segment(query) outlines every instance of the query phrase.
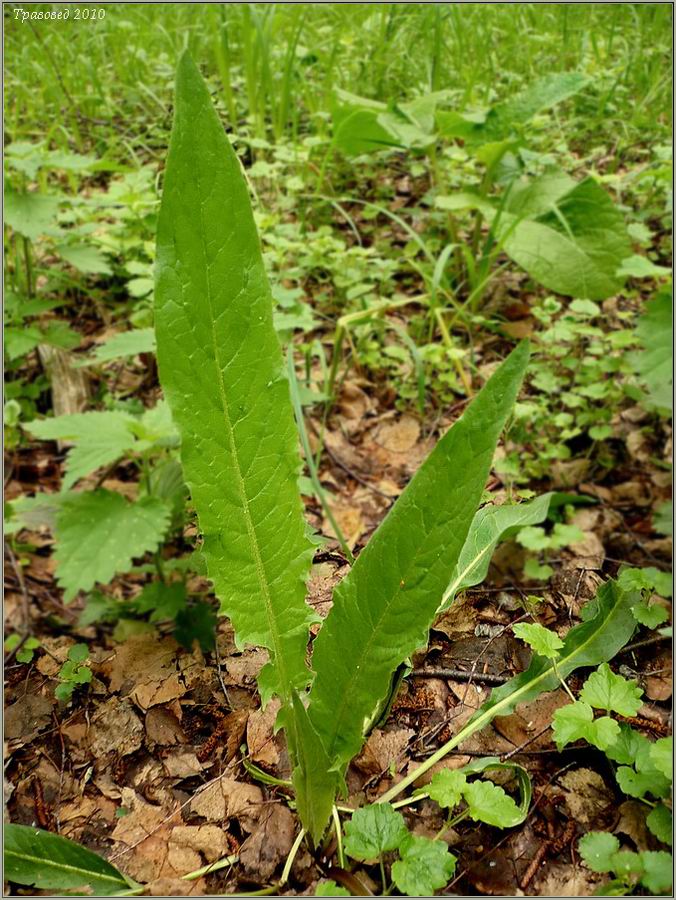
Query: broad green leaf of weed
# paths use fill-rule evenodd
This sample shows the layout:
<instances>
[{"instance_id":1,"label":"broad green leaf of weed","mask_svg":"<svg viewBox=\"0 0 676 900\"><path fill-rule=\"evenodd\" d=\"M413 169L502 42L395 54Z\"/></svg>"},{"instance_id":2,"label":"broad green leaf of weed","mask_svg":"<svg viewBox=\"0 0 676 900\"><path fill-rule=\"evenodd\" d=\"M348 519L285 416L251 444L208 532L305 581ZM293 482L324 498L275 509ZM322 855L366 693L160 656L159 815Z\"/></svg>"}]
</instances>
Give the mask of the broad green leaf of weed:
<instances>
[{"instance_id":1,"label":"broad green leaf of weed","mask_svg":"<svg viewBox=\"0 0 676 900\"><path fill-rule=\"evenodd\" d=\"M181 437L181 459L204 539L203 553L223 613L231 618L238 643L266 647L271 658L258 680L264 704L275 693L290 705L293 693L307 684L310 676L305 660L311 612L305 601L305 585L314 549L307 538L297 480L300 463L297 434L279 344L272 322L272 301L246 183L238 160L213 107L209 92L195 64L186 53L178 64L174 119L158 225L155 303L155 320L160 380Z\"/></svg>"},{"instance_id":2,"label":"broad green leaf of weed","mask_svg":"<svg viewBox=\"0 0 676 900\"><path fill-rule=\"evenodd\" d=\"M136 355L143 353L154 353L156 348L155 333L154 328L139 328L119 333L96 347L85 364L88 365Z\"/></svg>"},{"instance_id":3,"label":"broad green leaf of weed","mask_svg":"<svg viewBox=\"0 0 676 900\"><path fill-rule=\"evenodd\" d=\"M636 604L633 608L633 613L637 621L648 628L653 629L666 622L669 618L669 614L667 610L658 603L651 603L643 601Z\"/></svg>"},{"instance_id":4,"label":"broad green leaf of weed","mask_svg":"<svg viewBox=\"0 0 676 900\"><path fill-rule=\"evenodd\" d=\"M648 794L658 798L669 796L671 781L658 772L638 772L628 766L622 766L617 769L616 774L618 785L623 792L631 797L642 799Z\"/></svg>"},{"instance_id":5,"label":"broad green leaf of weed","mask_svg":"<svg viewBox=\"0 0 676 900\"><path fill-rule=\"evenodd\" d=\"M554 659L558 658L560 651L564 644L556 633L537 623L518 623L513 626L513 632L515 636L523 640L538 654L549 659Z\"/></svg>"},{"instance_id":6,"label":"broad green leaf of weed","mask_svg":"<svg viewBox=\"0 0 676 900\"><path fill-rule=\"evenodd\" d=\"M640 856L644 871L640 879L642 885L646 887L652 894L665 894L671 891L673 880L673 859L671 854L665 851L643 851Z\"/></svg>"},{"instance_id":7,"label":"broad green leaf of weed","mask_svg":"<svg viewBox=\"0 0 676 900\"><path fill-rule=\"evenodd\" d=\"M667 598L672 597L673 587L673 582L671 573L658 570L654 567L636 568L623 567L620 572L617 579L619 583L624 589L650 592L654 591L661 596Z\"/></svg>"},{"instance_id":8,"label":"broad green leaf of weed","mask_svg":"<svg viewBox=\"0 0 676 900\"><path fill-rule=\"evenodd\" d=\"M468 806L470 818L491 825L502 828L512 827L523 820L521 811L513 799L499 786L489 781L473 781L465 787L463 794Z\"/></svg>"},{"instance_id":9,"label":"broad green leaf of weed","mask_svg":"<svg viewBox=\"0 0 676 900\"><path fill-rule=\"evenodd\" d=\"M467 782L465 774L458 770L446 769L435 773L429 785L425 789L431 799L438 803L441 807L452 809L459 803L462 798Z\"/></svg>"},{"instance_id":10,"label":"broad green leaf of weed","mask_svg":"<svg viewBox=\"0 0 676 900\"><path fill-rule=\"evenodd\" d=\"M427 640L428 632L465 542L488 475L498 437L515 401L528 360L528 344L522 344L512 352L461 417L436 445L334 593L334 605L315 641L312 664L317 674L311 691L310 716L330 755L345 765L361 747L364 731L389 689L391 676L398 665Z\"/></svg>"},{"instance_id":11,"label":"broad green leaf of weed","mask_svg":"<svg viewBox=\"0 0 676 900\"><path fill-rule=\"evenodd\" d=\"M71 442L75 445L68 451L62 489L67 491L79 480L99 468L113 463L135 447L136 439L130 428L135 418L125 413L114 411L91 411L33 421L25 424L24 428L39 440L59 440Z\"/></svg>"},{"instance_id":12,"label":"broad green leaf of weed","mask_svg":"<svg viewBox=\"0 0 676 900\"><path fill-rule=\"evenodd\" d=\"M580 693L580 699L597 709L604 709L608 713L613 712L625 717L631 717L636 715L642 704L641 698L643 691L638 684L612 672L608 663L603 663L586 681Z\"/></svg>"},{"instance_id":13,"label":"broad green leaf of weed","mask_svg":"<svg viewBox=\"0 0 676 900\"><path fill-rule=\"evenodd\" d=\"M551 210L534 218L522 217L520 212L513 213L508 202L496 225L497 238L509 256L533 278L549 289L568 296L601 301L621 288L622 280L615 275L619 264L630 252L630 245L622 215L602 188L590 177L558 196Z\"/></svg>"},{"instance_id":14,"label":"broad green leaf of weed","mask_svg":"<svg viewBox=\"0 0 676 900\"><path fill-rule=\"evenodd\" d=\"M650 831L654 835L662 842L668 844L672 844L673 825L672 812L665 804L659 804L651 810L646 819L646 823Z\"/></svg>"},{"instance_id":15,"label":"broad green leaf of weed","mask_svg":"<svg viewBox=\"0 0 676 900\"><path fill-rule=\"evenodd\" d=\"M362 861L379 859L385 852L396 850L409 835L403 816L388 804L377 804L357 809L345 825L345 852L353 858Z\"/></svg>"},{"instance_id":16,"label":"broad green leaf of weed","mask_svg":"<svg viewBox=\"0 0 676 900\"><path fill-rule=\"evenodd\" d=\"M89 591L97 584L108 584L115 575L130 570L133 560L158 549L168 526L170 512L167 506L154 498L145 498L135 503L128 502L122 495L104 490L69 495L62 503L56 519L55 532L57 544L54 554L57 580L64 589L64 601L70 602L79 591Z\"/></svg>"},{"instance_id":17,"label":"broad green leaf of weed","mask_svg":"<svg viewBox=\"0 0 676 900\"><path fill-rule=\"evenodd\" d=\"M578 845L579 852L586 866L593 871L599 873L608 873L614 871L614 857L620 848L619 840L615 835L605 832L590 832L581 838Z\"/></svg>"},{"instance_id":18,"label":"broad green leaf of weed","mask_svg":"<svg viewBox=\"0 0 676 900\"><path fill-rule=\"evenodd\" d=\"M415 897L431 897L435 891L445 887L455 870L456 858L442 841L434 841L427 838L407 834L399 847L400 857L392 866L392 879L399 890L405 895Z\"/></svg>"},{"instance_id":19,"label":"broad green leaf of weed","mask_svg":"<svg viewBox=\"0 0 676 900\"><path fill-rule=\"evenodd\" d=\"M528 526L520 530L516 538L517 542L526 549L530 550L537 553L550 547L550 539L543 528Z\"/></svg>"},{"instance_id":20,"label":"broad green leaf of weed","mask_svg":"<svg viewBox=\"0 0 676 900\"><path fill-rule=\"evenodd\" d=\"M558 708L555 712L553 719L553 733L559 751L567 744L580 739L584 739L601 750L605 750L617 741L620 734L620 725L608 716L595 719L591 705L581 701Z\"/></svg>"},{"instance_id":21,"label":"broad green leaf of weed","mask_svg":"<svg viewBox=\"0 0 676 900\"><path fill-rule=\"evenodd\" d=\"M651 745L647 738L639 732L633 729L625 723L620 723L620 732L615 741L605 749L606 755L615 762L626 765L633 765L641 754L649 754Z\"/></svg>"},{"instance_id":22,"label":"broad green leaf of weed","mask_svg":"<svg viewBox=\"0 0 676 900\"><path fill-rule=\"evenodd\" d=\"M654 742L650 749L650 755L651 761L655 768L667 779L672 780L673 774L673 737L669 737L661 738Z\"/></svg>"},{"instance_id":23,"label":"broad green leaf of weed","mask_svg":"<svg viewBox=\"0 0 676 900\"><path fill-rule=\"evenodd\" d=\"M32 827L5 823L4 829L4 877L12 882L45 890L68 891L89 887L94 894L108 896L130 889L130 882L115 868L95 853L63 837Z\"/></svg>"},{"instance_id":24,"label":"broad green leaf of weed","mask_svg":"<svg viewBox=\"0 0 676 900\"><path fill-rule=\"evenodd\" d=\"M96 247L84 244L61 244L56 246L56 251L65 261L84 274L98 274L111 275L112 271L107 257Z\"/></svg>"},{"instance_id":25,"label":"broad green leaf of weed","mask_svg":"<svg viewBox=\"0 0 676 900\"><path fill-rule=\"evenodd\" d=\"M545 76L537 80L513 97L493 107L494 121L490 118L488 128L498 134L506 134L515 126L522 126L538 113L558 104L580 92L590 81L588 76L579 72L557 72Z\"/></svg>"},{"instance_id":26,"label":"broad green leaf of weed","mask_svg":"<svg viewBox=\"0 0 676 900\"><path fill-rule=\"evenodd\" d=\"M187 600L186 588L184 583L180 581L170 583L159 581L153 581L144 587L140 594L131 602L135 612L142 615L150 613L149 622L159 622L169 620L175 620L179 612L185 608ZM189 650L192 646L192 641L187 645Z\"/></svg>"},{"instance_id":27,"label":"broad green leaf of weed","mask_svg":"<svg viewBox=\"0 0 676 900\"><path fill-rule=\"evenodd\" d=\"M655 408L672 409L673 355L672 301L670 290L662 290L646 304L646 308L637 325L636 332L643 349L634 354L635 367L637 374L647 389L650 402Z\"/></svg>"},{"instance_id":28,"label":"broad green leaf of weed","mask_svg":"<svg viewBox=\"0 0 676 900\"><path fill-rule=\"evenodd\" d=\"M35 193L19 193L11 189L6 190L4 210L5 223L18 232L31 240L35 240L47 231L55 222L60 202L59 197Z\"/></svg>"}]
</instances>

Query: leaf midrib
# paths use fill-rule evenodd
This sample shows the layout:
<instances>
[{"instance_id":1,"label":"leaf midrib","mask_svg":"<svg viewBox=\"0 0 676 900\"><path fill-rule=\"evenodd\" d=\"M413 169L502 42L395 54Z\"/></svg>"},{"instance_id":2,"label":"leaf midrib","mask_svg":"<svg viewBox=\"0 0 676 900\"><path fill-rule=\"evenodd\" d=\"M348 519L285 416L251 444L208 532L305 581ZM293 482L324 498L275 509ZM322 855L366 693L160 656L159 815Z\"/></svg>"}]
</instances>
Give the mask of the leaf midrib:
<instances>
[{"instance_id":1,"label":"leaf midrib","mask_svg":"<svg viewBox=\"0 0 676 900\"><path fill-rule=\"evenodd\" d=\"M284 698L288 701L290 694L290 687L281 645L281 640L273 612L272 599L260 550L260 546L251 514L248 497L246 491L233 431L223 377L223 368L214 325L215 319L212 292L211 269L208 258L205 236L204 212L202 199L202 184L199 173L199 168L196 163L194 168L199 194L200 243L205 266L207 287L206 294L210 317L209 330L218 373L217 381L226 427L228 442L234 465L235 482L240 496L248 536L253 550L254 564L265 605L273 648L274 662L279 674Z\"/></svg>"},{"instance_id":2,"label":"leaf midrib","mask_svg":"<svg viewBox=\"0 0 676 900\"><path fill-rule=\"evenodd\" d=\"M88 880L95 878L98 880L105 880L120 885L126 885L126 881L121 874L117 876L79 867L74 865L62 862L58 862L52 859L47 860L43 857L34 856L25 852L5 848L4 852L5 858L11 857L15 857L20 860L36 864L40 866L88 876Z\"/></svg>"}]
</instances>

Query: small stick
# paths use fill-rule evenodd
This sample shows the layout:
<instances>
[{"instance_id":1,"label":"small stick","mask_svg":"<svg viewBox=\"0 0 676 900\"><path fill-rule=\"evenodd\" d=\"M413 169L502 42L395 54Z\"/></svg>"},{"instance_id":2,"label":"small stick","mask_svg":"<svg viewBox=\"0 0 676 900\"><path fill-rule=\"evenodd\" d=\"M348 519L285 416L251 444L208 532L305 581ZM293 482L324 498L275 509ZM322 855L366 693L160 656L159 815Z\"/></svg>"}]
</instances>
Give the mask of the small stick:
<instances>
[{"instance_id":1,"label":"small stick","mask_svg":"<svg viewBox=\"0 0 676 900\"><path fill-rule=\"evenodd\" d=\"M411 674L419 677L436 678L445 678L465 682L473 682L491 685L501 685L507 682L511 677L488 673L484 674L473 672L468 672L459 669L441 668L424 668L420 669L414 669Z\"/></svg>"}]
</instances>

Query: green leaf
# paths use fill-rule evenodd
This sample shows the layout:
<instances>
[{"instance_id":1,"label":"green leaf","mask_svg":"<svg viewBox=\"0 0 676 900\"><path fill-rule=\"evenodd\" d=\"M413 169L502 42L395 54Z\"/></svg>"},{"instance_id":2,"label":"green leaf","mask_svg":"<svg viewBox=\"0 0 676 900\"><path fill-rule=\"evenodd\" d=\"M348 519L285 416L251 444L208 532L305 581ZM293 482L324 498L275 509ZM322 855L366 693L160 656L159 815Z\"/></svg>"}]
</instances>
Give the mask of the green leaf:
<instances>
[{"instance_id":1,"label":"green leaf","mask_svg":"<svg viewBox=\"0 0 676 900\"><path fill-rule=\"evenodd\" d=\"M641 698L643 691L638 684L613 673L608 664L604 663L587 679L580 694L581 699L597 709L605 709L608 713L614 712L622 716L631 717L636 715L642 704Z\"/></svg>"},{"instance_id":2,"label":"green leaf","mask_svg":"<svg viewBox=\"0 0 676 900\"><path fill-rule=\"evenodd\" d=\"M670 290L662 290L654 298L646 303L645 312L640 318L636 330L636 335L643 349L633 354L635 369L639 378L646 387L651 405L661 409L672 409L673 361L672 299Z\"/></svg>"},{"instance_id":3,"label":"green leaf","mask_svg":"<svg viewBox=\"0 0 676 900\"><path fill-rule=\"evenodd\" d=\"M641 884L654 894L665 894L671 891L673 880L673 860L671 854L665 851L644 851L639 854L644 870L640 880Z\"/></svg>"},{"instance_id":4,"label":"green leaf","mask_svg":"<svg viewBox=\"0 0 676 900\"><path fill-rule=\"evenodd\" d=\"M456 566L487 479L497 440L517 395L528 360L529 348L525 342L512 352L461 417L436 445L358 558L354 567L334 591L334 604L314 644L313 660L316 676L311 693L310 716L330 755L343 765L360 749L367 726L389 689L391 676L397 666L427 640L428 632L452 572Z\"/></svg>"},{"instance_id":5,"label":"green leaf","mask_svg":"<svg viewBox=\"0 0 676 900\"><path fill-rule=\"evenodd\" d=\"M552 107L576 94L589 84L589 77L580 72L557 72L542 77L512 98L494 107L495 123L490 120L488 126L491 133L507 134L512 127L523 125L539 112Z\"/></svg>"},{"instance_id":6,"label":"green leaf","mask_svg":"<svg viewBox=\"0 0 676 900\"><path fill-rule=\"evenodd\" d=\"M605 750L606 755L615 762L626 765L633 765L642 753L648 757L651 745L646 737L623 722L620 726L620 732L616 739Z\"/></svg>"},{"instance_id":7,"label":"green leaf","mask_svg":"<svg viewBox=\"0 0 676 900\"><path fill-rule=\"evenodd\" d=\"M663 738L660 738L651 745L650 754L651 761L654 766L663 776L671 781L673 774L673 738L671 736Z\"/></svg>"},{"instance_id":8,"label":"green leaf","mask_svg":"<svg viewBox=\"0 0 676 900\"><path fill-rule=\"evenodd\" d=\"M139 614L151 613L149 617L150 622L158 622L176 619L179 613L186 608L187 597L185 583L179 582L168 583L159 581L153 581L144 587L140 594L131 602L134 611ZM187 645L188 650L192 648L192 639Z\"/></svg>"},{"instance_id":9,"label":"green leaf","mask_svg":"<svg viewBox=\"0 0 676 900\"><path fill-rule=\"evenodd\" d=\"M539 524L547 518L551 509L573 499L570 495L551 492L543 495L529 502L516 505L488 506L482 508L476 513L449 584L444 594L443 602L439 611L448 607L459 591L480 583L486 577L493 552L499 542L512 536L518 529Z\"/></svg>"},{"instance_id":10,"label":"green leaf","mask_svg":"<svg viewBox=\"0 0 676 900\"><path fill-rule=\"evenodd\" d=\"M202 651L207 652L213 650L215 643L215 639L217 624L217 615L211 604L204 602L198 602L187 608L180 609L176 615L173 636L180 645L191 651L196 640Z\"/></svg>"},{"instance_id":11,"label":"green leaf","mask_svg":"<svg viewBox=\"0 0 676 900\"><path fill-rule=\"evenodd\" d=\"M36 828L20 825L4 824L4 878L12 882L46 890L70 890L87 887L96 895L109 896L117 892L129 890L130 884L120 872L96 854L65 838Z\"/></svg>"},{"instance_id":12,"label":"green leaf","mask_svg":"<svg viewBox=\"0 0 676 900\"><path fill-rule=\"evenodd\" d=\"M89 653L88 645L83 643L78 643L71 647L68 653L68 659L74 662L79 663L83 662L88 659Z\"/></svg>"},{"instance_id":13,"label":"green leaf","mask_svg":"<svg viewBox=\"0 0 676 900\"><path fill-rule=\"evenodd\" d=\"M319 882L316 887L315 892L315 897L352 896L349 890L339 885L331 879L327 879Z\"/></svg>"},{"instance_id":14,"label":"green leaf","mask_svg":"<svg viewBox=\"0 0 676 900\"><path fill-rule=\"evenodd\" d=\"M532 795L532 786L529 774L525 768L518 764L507 762L502 762L496 757L483 757L475 760L465 766L461 771L466 775L474 774L494 769L513 772L519 786L520 798L516 812L510 807L510 817L509 825L503 824L499 827L512 827L525 821L529 812Z\"/></svg>"},{"instance_id":15,"label":"green leaf","mask_svg":"<svg viewBox=\"0 0 676 900\"><path fill-rule=\"evenodd\" d=\"M618 838L608 832L589 832L580 839L578 847L581 856L587 867L596 873L607 873L614 871L614 856L619 850L620 846Z\"/></svg>"},{"instance_id":16,"label":"green leaf","mask_svg":"<svg viewBox=\"0 0 676 900\"><path fill-rule=\"evenodd\" d=\"M513 799L499 786L489 781L476 781L468 784L463 793L465 799L468 805L469 815L472 819L501 828L512 827L523 821L523 817L521 811Z\"/></svg>"},{"instance_id":17,"label":"green leaf","mask_svg":"<svg viewBox=\"0 0 676 900\"><path fill-rule=\"evenodd\" d=\"M37 438L43 440L57 440L75 443L67 457L62 489L67 491L79 480L99 468L113 463L135 447L136 439L129 426L135 421L133 417L125 413L114 411L91 411L84 413L79 413L32 421L25 424L24 428Z\"/></svg>"},{"instance_id":18,"label":"green leaf","mask_svg":"<svg viewBox=\"0 0 676 900\"><path fill-rule=\"evenodd\" d=\"M579 701L559 708L555 712L553 718L553 731L559 751L567 744L583 738L601 750L605 750L616 742L620 734L620 725L608 716L594 719L592 707L587 702Z\"/></svg>"},{"instance_id":19,"label":"green leaf","mask_svg":"<svg viewBox=\"0 0 676 900\"><path fill-rule=\"evenodd\" d=\"M52 226L55 221L59 206L59 198L55 196L44 195L36 193L19 193L10 188L6 191L5 198L4 211L5 223L18 232L31 240L35 240Z\"/></svg>"},{"instance_id":20,"label":"green leaf","mask_svg":"<svg viewBox=\"0 0 676 900\"><path fill-rule=\"evenodd\" d=\"M403 816L388 804L377 804L357 809L345 825L345 852L353 858L362 861L379 859L383 853L397 849L408 836L408 832Z\"/></svg>"},{"instance_id":21,"label":"green leaf","mask_svg":"<svg viewBox=\"0 0 676 900\"><path fill-rule=\"evenodd\" d=\"M601 300L618 291L622 284L615 274L619 263L631 251L622 216L603 189L590 177L553 199L547 182L547 202L553 208L533 218L522 218L520 211L512 212L509 199L502 214L494 219L498 239L509 256L537 281L549 289L565 295L592 300Z\"/></svg>"},{"instance_id":22,"label":"green leaf","mask_svg":"<svg viewBox=\"0 0 676 900\"><path fill-rule=\"evenodd\" d=\"M632 255L623 260L617 271L617 275L622 278L629 277L640 279L643 278L650 278L669 277L671 273L671 268L657 265L644 256L638 255Z\"/></svg>"},{"instance_id":23,"label":"green leaf","mask_svg":"<svg viewBox=\"0 0 676 900\"><path fill-rule=\"evenodd\" d=\"M167 529L170 512L166 505L154 498L145 498L135 503L128 502L122 495L104 490L69 495L62 503L56 519L55 532L57 546L54 555L57 564L56 573L58 582L64 589L64 600L69 603L80 590L89 591L96 583L107 584L116 574L128 571L133 560L157 549Z\"/></svg>"},{"instance_id":24,"label":"green leaf","mask_svg":"<svg viewBox=\"0 0 676 900\"><path fill-rule=\"evenodd\" d=\"M661 842L668 844L672 844L673 825L672 816L672 812L668 807L663 804L659 804L651 810L646 819L646 822L649 829Z\"/></svg>"},{"instance_id":25,"label":"green leaf","mask_svg":"<svg viewBox=\"0 0 676 900\"><path fill-rule=\"evenodd\" d=\"M649 794L655 797L666 797L670 792L670 779L656 771L638 772L627 766L622 766L617 769L616 776L619 787L627 795L640 799Z\"/></svg>"},{"instance_id":26,"label":"green leaf","mask_svg":"<svg viewBox=\"0 0 676 900\"><path fill-rule=\"evenodd\" d=\"M425 789L431 799L438 803L442 807L452 809L461 801L467 782L466 775L460 770L454 770L444 769L434 774L430 783Z\"/></svg>"},{"instance_id":27,"label":"green leaf","mask_svg":"<svg viewBox=\"0 0 676 900\"><path fill-rule=\"evenodd\" d=\"M671 573L661 571L653 567L638 568L622 567L617 579L619 584L625 589L630 590L650 592L654 591L663 597L671 597L673 589Z\"/></svg>"},{"instance_id":28,"label":"green leaf","mask_svg":"<svg viewBox=\"0 0 676 900\"><path fill-rule=\"evenodd\" d=\"M97 346L89 358L82 365L90 365L130 356L134 356L144 353L154 353L156 348L155 332L153 328L145 328L143 329L134 329L117 334L105 342Z\"/></svg>"},{"instance_id":29,"label":"green leaf","mask_svg":"<svg viewBox=\"0 0 676 900\"><path fill-rule=\"evenodd\" d=\"M637 621L641 624L651 629L655 628L669 619L669 614L667 610L658 603L651 604L645 601L636 604L633 608L633 613Z\"/></svg>"},{"instance_id":30,"label":"green leaf","mask_svg":"<svg viewBox=\"0 0 676 900\"><path fill-rule=\"evenodd\" d=\"M455 870L456 858L442 841L434 841L428 838L407 834L399 849L401 858L392 865L392 878L397 888L405 895L415 897L430 897L437 890L445 887Z\"/></svg>"},{"instance_id":31,"label":"green leaf","mask_svg":"<svg viewBox=\"0 0 676 900\"><path fill-rule=\"evenodd\" d=\"M558 659L560 649L565 645L556 633L537 623L518 623L513 626L513 632L515 636L523 640L538 654L549 659Z\"/></svg>"},{"instance_id":32,"label":"green leaf","mask_svg":"<svg viewBox=\"0 0 676 900\"><path fill-rule=\"evenodd\" d=\"M299 461L296 431L278 341L272 324L272 302L247 189L238 159L213 108L207 87L189 56L185 53L178 65L174 120L158 225L155 314L160 379L180 434L183 469L204 538L203 553L223 613L231 618L239 645L251 644L268 648L271 659L258 680L264 702L277 693L290 705L293 692L306 686L310 675L304 659L312 615L303 595L313 551L307 536L297 484Z\"/></svg>"},{"instance_id":33,"label":"green leaf","mask_svg":"<svg viewBox=\"0 0 676 900\"><path fill-rule=\"evenodd\" d=\"M61 244L56 246L56 251L64 260L84 274L100 274L111 275L112 271L109 262L102 252L94 246L83 244Z\"/></svg>"}]
</instances>

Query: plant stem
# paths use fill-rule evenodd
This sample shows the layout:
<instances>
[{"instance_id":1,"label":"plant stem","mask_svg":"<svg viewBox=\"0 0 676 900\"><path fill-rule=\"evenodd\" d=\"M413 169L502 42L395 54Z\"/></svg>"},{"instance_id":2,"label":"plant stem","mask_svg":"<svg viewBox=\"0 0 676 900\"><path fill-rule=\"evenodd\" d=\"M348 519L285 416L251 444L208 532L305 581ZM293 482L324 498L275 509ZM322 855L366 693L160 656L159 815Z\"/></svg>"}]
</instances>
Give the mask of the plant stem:
<instances>
[{"instance_id":1,"label":"plant stem","mask_svg":"<svg viewBox=\"0 0 676 900\"><path fill-rule=\"evenodd\" d=\"M291 343L287 350L287 366L292 400L298 429L308 468L313 486L342 550L350 564L354 563L355 559L333 514L319 479L305 426L293 359L293 349Z\"/></svg>"},{"instance_id":2,"label":"plant stem","mask_svg":"<svg viewBox=\"0 0 676 900\"><path fill-rule=\"evenodd\" d=\"M342 828L337 807L334 805L332 812L333 821L336 834L338 863L340 868L345 868L345 861L342 842Z\"/></svg>"}]
</instances>

